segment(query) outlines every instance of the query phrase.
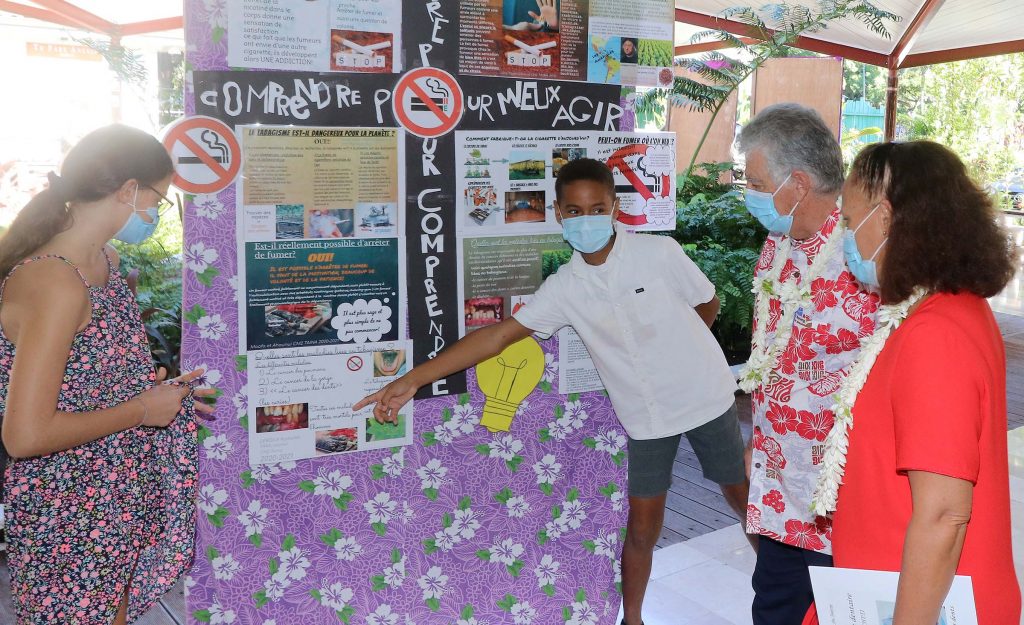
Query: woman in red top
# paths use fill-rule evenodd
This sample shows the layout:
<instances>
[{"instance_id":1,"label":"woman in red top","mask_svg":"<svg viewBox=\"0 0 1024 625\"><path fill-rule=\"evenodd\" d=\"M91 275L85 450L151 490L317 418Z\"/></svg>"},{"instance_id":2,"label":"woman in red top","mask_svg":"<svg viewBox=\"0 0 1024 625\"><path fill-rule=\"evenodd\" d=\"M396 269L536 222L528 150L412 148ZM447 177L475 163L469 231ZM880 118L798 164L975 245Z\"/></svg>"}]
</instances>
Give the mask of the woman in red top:
<instances>
[{"instance_id":1,"label":"woman in red top","mask_svg":"<svg viewBox=\"0 0 1024 625\"><path fill-rule=\"evenodd\" d=\"M904 302L916 291L926 293L910 310L905 322L889 335L854 403L846 466L833 523L834 566L900 572L893 625L934 625L954 574L971 576L980 625L1016 625L1020 620L1021 600L1012 560L1007 441L1005 353L999 330L985 298L999 293L1014 273L1011 252L988 197L970 178L956 154L933 142L872 144L858 155L843 191L842 210L852 234L846 260L857 279L879 290L884 304Z\"/></svg>"}]
</instances>

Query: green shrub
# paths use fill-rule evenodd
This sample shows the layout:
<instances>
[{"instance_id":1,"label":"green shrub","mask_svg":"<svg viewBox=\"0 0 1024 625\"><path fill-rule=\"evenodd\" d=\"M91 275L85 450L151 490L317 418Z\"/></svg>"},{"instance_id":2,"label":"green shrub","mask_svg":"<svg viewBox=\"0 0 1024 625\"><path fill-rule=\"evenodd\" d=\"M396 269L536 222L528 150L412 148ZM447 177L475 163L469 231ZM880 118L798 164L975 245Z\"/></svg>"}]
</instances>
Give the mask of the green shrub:
<instances>
[{"instance_id":1,"label":"green shrub","mask_svg":"<svg viewBox=\"0 0 1024 625\"><path fill-rule=\"evenodd\" d=\"M697 166L689 177L680 176L677 187L677 226L672 235L683 247L687 254L715 286L722 306L712 330L731 364L743 363L749 355L754 302L752 288L753 272L767 233L763 228L746 210L741 190L734 184L720 182L722 174L731 171L732 163L706 163Z\"/></svg>"},{"instance_id":2,"label":"green shrub","mask_svg":"<svg viewBox=\"0 0 1024 625\"><path fill-rule=\"evenodd\" d=\"M137 270L136 288L137 298L156 366L167 367L169 377L177 376L180 370L182 279L182 226L180 217L173 209L163 216L154 235L141 244L133 245L113 242L120 256L122 273L126 276Z\"/></svg>"}]
</instances>

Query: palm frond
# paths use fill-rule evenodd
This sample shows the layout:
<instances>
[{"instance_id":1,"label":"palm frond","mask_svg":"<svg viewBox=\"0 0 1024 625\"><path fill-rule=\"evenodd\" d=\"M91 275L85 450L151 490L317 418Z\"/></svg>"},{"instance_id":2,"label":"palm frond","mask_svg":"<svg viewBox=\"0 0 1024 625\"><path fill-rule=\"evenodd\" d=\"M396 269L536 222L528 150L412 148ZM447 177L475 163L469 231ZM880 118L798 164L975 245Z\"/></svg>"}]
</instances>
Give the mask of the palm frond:
<instances>
[{"instance_id":1,"label":"palm frond","mask_svg":"<svg viewBox=\"0 0 1024 625\"><path fill-rule=\"evenodd\" d=\"M721 18L737 22L758 30L763 30L768 27L758 14L753 8L746 6L734 6L723 10L720 14Z\"/></svg>"},{"instance_id":2,"label":"palm frond","mask_svg":"<svg viewBox=\"0 0 1024 625\"><path fill-rule=\"evenodd\" d=\"M684 108L694 112L703 112L713 109L718 103L717 99L711 99L703 98L695 94L684 94L670 93L667 97L668 104L677 108Z\"/></svg>"},{"instance_id":3,"label":"palm frond","mask_svg":"<svg viewBox=\"0 0 1024 625\"><path fill-rule=\"evenodd\" d=\"M706 81L714 85L722 85L737 86L738 84L736 75L724 67L714 67L718 64L714 60L710 63L701 59L686 59L686 63L682 66L686 69L698 75Z\"/></svg>"},{"instance_id":4,"label":"palm frond","mask_svg":"<svg viewBox=\"0 0 1024 625\"><path fill-rule=\"evenodd\" d=\"M638 94L634 101L634 110L639 114L649 114L663 108L664 107L663 100L671 93L666 89L651 89Z\"/></svg>"},{"instance_id":5,"label":"palm frond","mask_svg":"<svg viewBox=\"0 0 1024 625\"><path fill-rule=\"evenodd\" d=\"M732 48L746 49L749 46L739 38L732 34L726 31L712 30L704 30L698 32L691 36L689 42L694 45L702 43L708 40L713 40L726 46Z\"/></svg>"},{"instance_id":6,"label":"palm frond","mask_svg":"<svg viewBox=\"0 0 1024 625\"><path fill-rule=\"evenodd\" d=\"M677 76L666 98L669 105L697 111L720 111L722 104L746 77L771 58L785 55L786 48L801 36L827 28L831 22L846 19L859 21L872 33L887 38L891 36L886 26L899 21L899 16L880 8L870 0L798 0L775 0L756 9L748 6L733 6L721 12L719 17L745 28L739 28L740 34L711 30L702 31L692 36L690 42L694 44L715 40L725 47L739 48L753 57L742 63L718 53L709 53L698 59L677 59L674 64L686 68L695 73L700 80ZM754 37L755 43L743 43L742 36ZM693 160L701 148L698 144Z\"/></svg>"}]
</instances>

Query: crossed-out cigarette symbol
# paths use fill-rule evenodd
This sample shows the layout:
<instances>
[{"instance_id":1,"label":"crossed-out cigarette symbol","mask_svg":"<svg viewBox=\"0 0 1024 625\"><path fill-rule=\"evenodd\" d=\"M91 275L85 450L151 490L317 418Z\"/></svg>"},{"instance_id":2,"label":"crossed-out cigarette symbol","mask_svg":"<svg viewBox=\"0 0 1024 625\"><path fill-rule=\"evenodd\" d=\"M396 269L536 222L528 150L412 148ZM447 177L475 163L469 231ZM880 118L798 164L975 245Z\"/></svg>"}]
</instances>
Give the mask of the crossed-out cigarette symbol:
<instances>
[{"instance_id":1,"label":"crossed-out cigarette symbol","mask_svg":"<svg viewBox=\"0 0 1024 625\"><path fill-rule=\"evenodd\" d=\"M555 47L557 46L557 41L548 41L540 44L534 45L527 44L510 35L505 35L504 38L507 42L514 45L522 50L526 53L535 56L539 56L543 50Z\"/></svg>"}]
</instances>

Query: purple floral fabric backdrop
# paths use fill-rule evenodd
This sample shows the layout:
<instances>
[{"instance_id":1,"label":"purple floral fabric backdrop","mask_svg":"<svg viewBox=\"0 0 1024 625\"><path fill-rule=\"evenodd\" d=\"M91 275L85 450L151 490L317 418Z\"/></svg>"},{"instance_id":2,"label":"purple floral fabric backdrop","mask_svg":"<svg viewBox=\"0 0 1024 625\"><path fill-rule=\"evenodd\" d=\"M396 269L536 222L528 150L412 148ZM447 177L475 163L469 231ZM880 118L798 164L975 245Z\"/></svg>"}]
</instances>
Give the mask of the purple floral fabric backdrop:
<instances>
[{"instance_id":1,"label":"purple floral fabric backdrop","mask_svg":"<svg viewBox=\"0 0 1024 625\"><path fill-rule=\"evenodd\" d=\"M214 195L189 196L186 208L185 245L183 367L206 367L208 382L222 390L216 417L200 431L201 476L196 561L186 583L189 622L271 625L334 623L381 625L439 624L592 625L614 623L619 605L619 556L625 522L625 437L603 392L570 397L557 393L556 339L542 343L548 361L543 382L522 405L510 433L492 433L478 424L484 400L470 374L468 395L417 402L413 446L249 468L247 449L245 366L237 354L237 273L235 251L235 188ZM187 53L186 107L193 112L192 70L226 69L227 0L186 0Z\"/></svg>"}]
</instances>

